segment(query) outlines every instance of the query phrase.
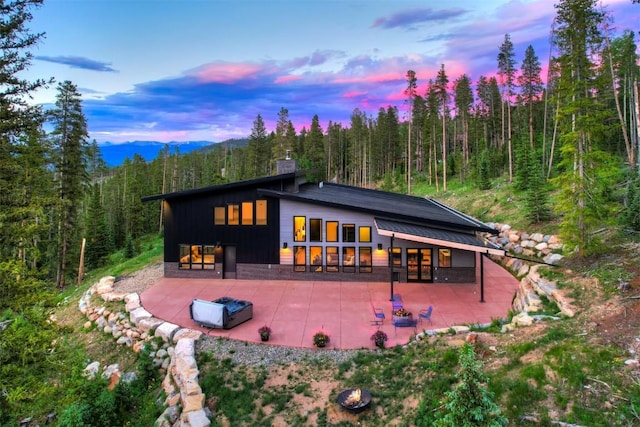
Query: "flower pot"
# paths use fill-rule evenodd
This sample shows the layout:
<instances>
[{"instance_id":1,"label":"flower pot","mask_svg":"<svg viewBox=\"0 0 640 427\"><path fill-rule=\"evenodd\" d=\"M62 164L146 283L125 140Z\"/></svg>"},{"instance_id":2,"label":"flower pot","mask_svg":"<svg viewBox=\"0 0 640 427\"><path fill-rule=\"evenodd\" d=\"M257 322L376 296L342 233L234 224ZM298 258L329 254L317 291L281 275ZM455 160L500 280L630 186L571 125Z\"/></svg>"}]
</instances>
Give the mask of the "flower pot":
<instances>
[{"instance_id":1,"label":"flower pot","mask_svg":"<svg viewBox=\"0 0 640 427\"><path fill-rule=\"evenodd\" d=\"M265 342L268 341L269 341L270 335L268 334L263 334L259 335L261 336L261 341Z\"/></svg>"}]
</instances>

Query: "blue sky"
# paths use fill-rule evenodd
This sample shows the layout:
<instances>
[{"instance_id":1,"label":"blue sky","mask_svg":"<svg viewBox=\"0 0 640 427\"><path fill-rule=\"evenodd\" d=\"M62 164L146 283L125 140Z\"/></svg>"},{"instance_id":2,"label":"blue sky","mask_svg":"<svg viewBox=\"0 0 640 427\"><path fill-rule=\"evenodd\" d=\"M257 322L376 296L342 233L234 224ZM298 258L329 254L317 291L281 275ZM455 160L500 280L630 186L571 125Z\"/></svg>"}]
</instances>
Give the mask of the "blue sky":
<instances>
[{"instance_id":1,"label":"blue sky","mask_svg":"<svg viewBox=\"0 0 640 427\"><path fill-rule=\"evenodd\" d=\"M118 143L132 140L177 141L202 140L217 141L248 136L258 113L264 119L268 131L274 130L279 110L284 107L297 130L308 127L316 113L324 130L329 120L348 126L355 107L375 118L380 107L396 106L404 112L405 73L410 69L416 70L419 94L423 94L428 80L434 78L442 63L451 83L465 72L475 83L480 75L495 76L498 50L508 32L514 44L518 69L527 45L532 44L546 71L551 24L555 15L554 0L456 0L446 1L364 0L244 0L46 0L43 6L33 12L32 31L47 33L45 38L33 52L35 57L26 77L71 80L81 91L91 139ZM632 5L630 0L601 0L602 5L611 12L616 30L639 30L640 5ZM55 100L56 84L34 95L34 103L49 105Z\"/></svg>"}]
</instances>

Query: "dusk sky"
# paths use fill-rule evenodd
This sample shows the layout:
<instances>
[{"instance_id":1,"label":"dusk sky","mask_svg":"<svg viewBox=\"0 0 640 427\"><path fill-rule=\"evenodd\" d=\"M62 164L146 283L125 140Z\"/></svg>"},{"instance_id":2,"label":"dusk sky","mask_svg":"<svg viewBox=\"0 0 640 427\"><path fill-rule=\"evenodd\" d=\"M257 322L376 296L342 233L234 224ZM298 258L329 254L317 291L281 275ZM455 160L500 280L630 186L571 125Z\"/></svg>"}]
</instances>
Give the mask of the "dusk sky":
<instances>
[{"instance_id":1,"label":"dusk sky","mask_svg":"<svg viewBox=\"0 0 640 427\"><path fill-rule=\"evenodd\" d=\"M161 142L203 140L218 142L230 138L249 137L256 115L261 114L269 133L274 130L280 108L286 108L296 129L309 128L313 115L318 114L323 131L330 120L348 126L355 107L375 118L380 107L398 106L402 118L406 109L403 92L406 86L406 70L413 69L418 80L418 93L423 96L428 80L434 78L442 63L451 83L465 72L474 84L480 75L496 75L498 50L508 32L514 45L518 70L526 47L532 44L546 72L550 34L557 0L452 0L448 1L360 0L275 0L271 1L193 0L48 0L32 14L31 31L47 33L44 40L32 51L35 57L26 77L71 80L80 90L91 139L114 142L152 140ZM640 5L633 5L630 0L601 0L602 7L610 12L616 32L640 29ZM55 98L57 83L33 96L36 104L52 104Z\"/></svg>"}]
</instances>

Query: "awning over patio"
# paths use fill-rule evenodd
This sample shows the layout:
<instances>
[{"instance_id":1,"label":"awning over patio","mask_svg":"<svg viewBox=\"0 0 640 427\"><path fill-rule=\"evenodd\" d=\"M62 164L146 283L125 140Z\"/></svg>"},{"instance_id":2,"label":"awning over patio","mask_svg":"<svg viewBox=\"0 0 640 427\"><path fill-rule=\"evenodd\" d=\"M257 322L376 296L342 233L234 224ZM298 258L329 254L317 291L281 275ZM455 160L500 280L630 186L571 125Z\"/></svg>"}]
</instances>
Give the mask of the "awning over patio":
<instances>
[{"instance_id":1,"label":"awning over patio","mask_svg":"<svg viewBox=\"0 0 640 427\"><path fill-rule=\"evenodd\" d=\"M485 239L481 239L475 235L447 230L439 229L408 223L381 218L373 218L379 235L386 236L412 241L449 247L464 250L500 256L505 256L505 250Z\"/></svg>"}]
</instances>

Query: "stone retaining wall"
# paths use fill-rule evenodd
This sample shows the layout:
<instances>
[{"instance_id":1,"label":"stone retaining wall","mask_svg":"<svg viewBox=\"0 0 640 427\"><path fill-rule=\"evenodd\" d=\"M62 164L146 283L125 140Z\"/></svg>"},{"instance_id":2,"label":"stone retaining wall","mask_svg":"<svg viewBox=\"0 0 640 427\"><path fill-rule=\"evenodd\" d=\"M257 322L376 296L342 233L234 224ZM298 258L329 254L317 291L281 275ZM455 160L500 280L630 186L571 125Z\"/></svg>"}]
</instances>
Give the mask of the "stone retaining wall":
<instances>
[{"instance_id":1,"label":"stone retaining wall","mask_svg":"<svg viewBox=\"0 0 640 427\"><path fill-rule=\"evenodd\" d=\"M508 257L491 257L512 272L520 281L512 306L513 310L523 316L527 313L541 311L543 303L541 296L544 296L558 305L561 314L572 318L575 314L575 309L571 299L567 298L562 290L558 289L555 282L542 278L538 271L541 265L521 259L507 256ZM564 257L561 253L565 248L558 236L538 233L531 234L513 229L507 224L492 223L488 225L499 231L498 236L491 236L489 240L507 250L509 254L537 260L549 265L558 265ZM526 324L528 320L519 318L515 320L519 325Z\"/></svg>"},{"instance_id":2,"label":"stone retaining wall","mask_svg":"<svg viewBox=\"0 0 640 427\"><path fill-rule=\"evenodd\" d=\"M141 306L139 294L115 292L113 286L116 278L109 276L103 278L84 293L79 303L79 309L88 319L84 326L87 329L95 325L98 330L112 335L118 344L126 346L139 353L145 345L153 345L155 336L161 338L164 344L163 349L154 352L154 362L165 376L162 385L167 397L164 402L167 408L154 424L159 427L209 427L210 423L207 411L204 407L205 397L198 382L199 371L195 359L195 343L203 333L199 331L183 328L155 317ZM104 302L124 301L127 314L120 312L111 312L104 306L95 305L93 297L96 293ZM115 381L119 380L119 373Z\"/></svg>"}]
</instances>

